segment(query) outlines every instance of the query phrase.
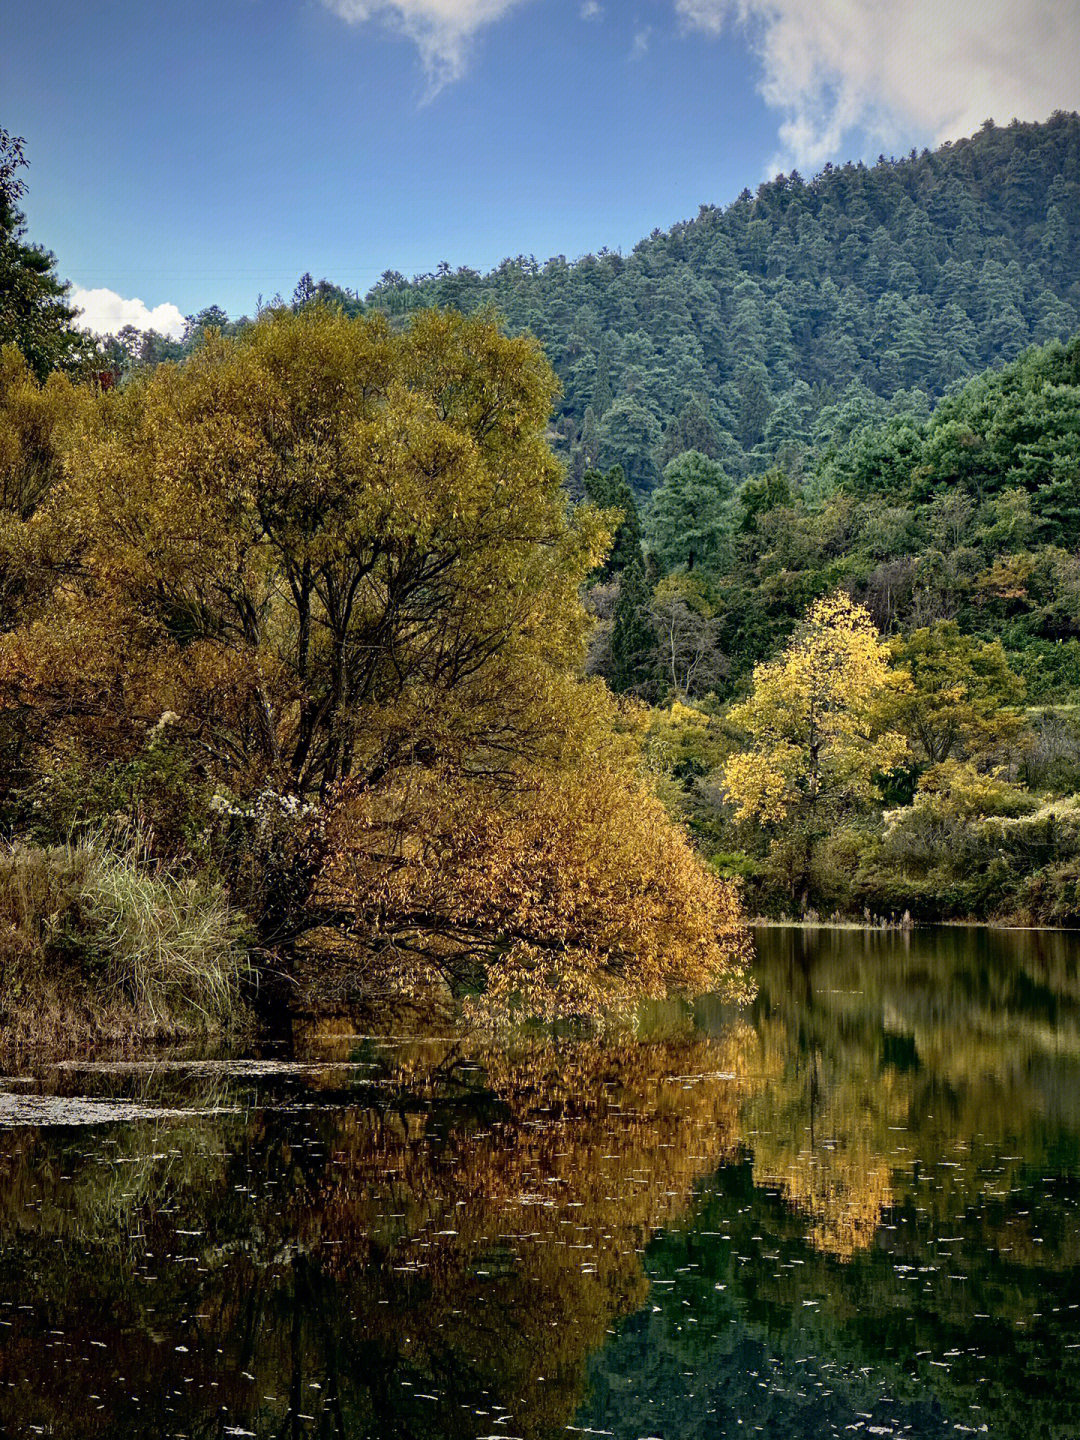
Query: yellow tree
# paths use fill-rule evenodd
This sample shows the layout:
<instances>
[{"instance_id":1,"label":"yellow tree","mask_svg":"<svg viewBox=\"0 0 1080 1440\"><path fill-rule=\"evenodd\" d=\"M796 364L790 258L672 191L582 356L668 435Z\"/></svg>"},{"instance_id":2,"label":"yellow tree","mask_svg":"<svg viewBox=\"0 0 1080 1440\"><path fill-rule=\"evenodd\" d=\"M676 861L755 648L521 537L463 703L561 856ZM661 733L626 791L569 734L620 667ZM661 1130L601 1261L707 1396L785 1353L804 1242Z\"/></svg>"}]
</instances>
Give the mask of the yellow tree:
<instances>
[{"instance_id":1,"label":"yellow tree","mask_svg":"<svg viewBox=\"0 0 1080 1440\"><path fill-rule=\"evenodd\" d=\"M68 570L69 550L63 528L44 521L62 474L63 457L81 417L93 402L92 392L56 372L41 384L18 349L11 344L0 347L0 635L32 619L58 588ZM36 695L21 687L8 708L0 703L0 803L6 800L23 776L23 757L28 733L38 727L40 714ZM70 696L66 696L63 708L70 711Z\"/></svg>"},{"instance_id":2,"label":"yellow tree","mask_svg":"<svg viewBox=\"0 0 1080 1440\"><path fill-rule=\"evenodd\" d=\"M732 723L747 733L747 745L727 760L722 779L739 821L757 821L797 839L804 904L813 842L838 817L872 798L877 776L898 766L909 753L905 737L885 727L890 698L909 682L905 673L889 671L889 653L866 610L842 593L816 601L780 658L755 668L752 695L730 713Z\"/></svg>"},{"instance_id":3,"label":"yellow tree","mask_svg":"<svg viewBox=\"0 0 1080 1440\"><path fill-rule=\"evenodd\" d=\"M16 347L8 344L0 349L0 625L7 629L25 611L37 592L33 579L50 584L59 568L56 555L43 553L44 531L34 522L60 479L63 453L80 416L91 401L90 392L75 385L57 372L40 384Z\"/></svg>"},{"instance_id":4,"label":"yellow tree","mask_svg":"<svg viewBox=\"0 0 1080 1440\"><path fill-rule=\"evenodd\" d=\"M97 400L34 520L66 548L62 577L0 637L0 709L41 771L136 764L149 747L179 755L184 804L199 786L230 836L227 862L237 895L258 916L264 945L291 945L331 925L355 975L391 972L398 989L421 988L435 975L533 1009L589 1011L630 995L719 985L742 966L733 896L709 875L640 778L637 743L604 687L582 679L587 619L579 592L607 545L607 517L590 505L572 509L544 434L557 382L536 341L505 337L491 317L422 312L401 330L318 306L269 313L235 339L212 333L184 365L166 365Z\"/></svg>"},{"instance_id":5,"label":"yellow tree","mask_svg":"<svg viewBox=\"0 0 1080 1440\"><path fill-rule=\"evenodd\" d=\"M85 607L98 616L115 610L128 636L136 614L154 653L144 703L174 710L180 726L231 791L266 782L305 797L351 777L369 781L419 757L446 759L485 747L488 768L498 756L534 750L551 718L537 715L538 675L578 664L587 623L577 589L607 541L595 508L570 513L544 430L557 382L535 341L505 338L492 320L429 312L395 333L379 318L353 320L319 306L268 314L236 340L212 335L185 365L161 367L102 401L97 419L68 457L69 476L53 507L78 537Z\"/></svg>"},{"instance_id":6,"label":"yellow tree","mask_svg":"<svg viewBox=\"0 0 1080 1440\"><path fill-rule=\"evenodd\" d=\"M471 1011L484 1019L521 1015L595 1017L633 1007L640 998L719 991L734 999L746 998L746 938L734 889L703 867L684 834L644 784L631 758L613 749L578 761L525 769L513 789L431 771L399 776L395 784L345 798L328 820L330 844L312 906L313 925L329 919L348 942L342 979L370 995L478 992ZM324 986L327 968L321 956L315 965L316 987Z\"/></svg>"}]
</instances>

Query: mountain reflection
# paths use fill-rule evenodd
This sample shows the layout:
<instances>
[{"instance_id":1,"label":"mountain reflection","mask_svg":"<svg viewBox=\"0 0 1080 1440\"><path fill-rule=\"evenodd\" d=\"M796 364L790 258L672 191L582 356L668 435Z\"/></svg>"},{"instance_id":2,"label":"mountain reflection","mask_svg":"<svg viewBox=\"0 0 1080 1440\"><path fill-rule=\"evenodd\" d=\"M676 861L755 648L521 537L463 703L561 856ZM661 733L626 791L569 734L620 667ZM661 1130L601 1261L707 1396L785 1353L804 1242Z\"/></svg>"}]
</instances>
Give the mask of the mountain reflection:
<instances>
[{"instance_id":1,"label":"mountain reflection","mask_svg":"<svg viewBox=\"0 0 1080 1440\"><path fill-rule=\"evenodd\" d=\"M463 1039L352 1042L330 1056L315 1046L285 1067L166 1063L49 1071L27 1090L168 1108L162 1118L0 1129L0 1435L113 1436L564 1437L569 1426L676 1440L741 1433L840 1434L861 1419L884 1433L1066 1434L1080 1411L1075 1275L1080 1259L1080 948L1075 937L952 931L899 936L771 931L759 935L758 1000L741 1016L704 1000L693 1014L653 1014L644 1038L619 1043L541 1040L504 1046Z\"/></svg>"}]
</instances>

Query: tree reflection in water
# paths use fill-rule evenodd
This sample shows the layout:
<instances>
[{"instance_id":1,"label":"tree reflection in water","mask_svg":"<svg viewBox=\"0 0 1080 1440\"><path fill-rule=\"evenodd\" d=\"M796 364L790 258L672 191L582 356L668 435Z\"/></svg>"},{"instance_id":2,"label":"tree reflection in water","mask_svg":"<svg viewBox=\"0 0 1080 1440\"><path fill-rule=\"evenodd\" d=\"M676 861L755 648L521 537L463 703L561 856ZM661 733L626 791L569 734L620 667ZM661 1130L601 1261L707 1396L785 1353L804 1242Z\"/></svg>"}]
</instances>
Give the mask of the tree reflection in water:
<instances>
[{"instance_id":1,"label":"tree reflection in water","mask_svg":"<svg viewBox=\"0 0 1080 1440\"><path fill-rule=\"evenodd\" d=\"M188 1111L179 1117L84 1128L14 1128L0 1132L0 1435L141 1436L565 1436L569 1425L678 1440L739 1433L834 1434L862 1421L886 1433L955 1434L957 1425L1012 1436L1069 1434L1080 1407L1075 1276L1080 1257L1080 981L1075 938L942 933L906 937L772 931L760 937L758 1000L741 1016L702 1001L693 1018L668 1015L659 1037L619 1043L539 1041L503 1047L467 1040L364 1042L307 1068L262 1076L206 1066L53 1072L42 1088L120 1096Z\"/></svg>"},{"instance_id":2,"label":"tree reflection in water","mask_svg":"<svg viewBox=\"0 0 1080 1440\"><path fill-rule=\"evenodd\" d=\"M4 1133L1 1285L8 1339L0 1363L0 1415L16 1432L36 1423L59 1435L219 1435L223 1419L261 1435L476 1436L478 1420L514 1416L510 1434L560 1434L580 1402L585 1360L619 1318L643 1304L648 1290L640 1258L653 1232L684 1214L696 1180L736 1154L742 1075L753 1032L738 1022L719 1039L696 1036L661 1043L532 1045L509 1052L443 1043L371 1048L359 1068L306 1075L304 1086L240 1115L79 1133L20 1130Z\"/></svg>"}]
</instances>

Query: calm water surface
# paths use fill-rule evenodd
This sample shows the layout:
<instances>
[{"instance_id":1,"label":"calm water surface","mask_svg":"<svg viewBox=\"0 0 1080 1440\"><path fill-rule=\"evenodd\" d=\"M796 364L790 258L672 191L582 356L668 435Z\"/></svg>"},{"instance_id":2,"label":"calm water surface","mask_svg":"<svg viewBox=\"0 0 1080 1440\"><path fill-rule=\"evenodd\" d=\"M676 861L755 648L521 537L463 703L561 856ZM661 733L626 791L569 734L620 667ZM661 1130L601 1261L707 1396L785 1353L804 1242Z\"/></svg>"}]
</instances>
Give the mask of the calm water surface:
<instances>
[{"instance_id":1,"label":"calm water surface","mask_svg":"<svg viewBox=\"0 0 1080 1440\"><path fill-rule=\"evenodd\" d=\"M1080 936L949 931L904 936L771 930L758 935L760 996L742 1015L703 1001L692 1016L657 1014L634 1044L542 1043L496 1048L451 1038L359 1041L273 1052L248 1062L184 1059L52 1066L0 1080L0 1436L123 1437L626 1437L1010 1436L1080 1437Z\"/></svg>"}]
</instances>

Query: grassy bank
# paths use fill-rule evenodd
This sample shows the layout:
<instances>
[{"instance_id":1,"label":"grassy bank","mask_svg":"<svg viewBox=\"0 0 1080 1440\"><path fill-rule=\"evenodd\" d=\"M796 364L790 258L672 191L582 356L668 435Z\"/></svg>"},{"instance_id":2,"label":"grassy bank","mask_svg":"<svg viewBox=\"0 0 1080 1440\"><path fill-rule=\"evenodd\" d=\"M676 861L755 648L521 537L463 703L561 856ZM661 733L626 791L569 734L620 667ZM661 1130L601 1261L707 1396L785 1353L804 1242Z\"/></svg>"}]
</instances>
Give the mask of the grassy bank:
<instances>
[{"instance_id":1,"label":"grassy bank","mask_svg":"<svg viewBox=\"0 0 1080 1440\"><path fill-rule=\"evenodd\" d=\"M245 924L216 883L203 876L179 879L146 864L137 853L118 853L91 839L61 846L43 847L17 843L0 848L0 1047L85 1044L100 1040L137 1041L219 1034L245 1026L248 1011L243 996L248 970Z\"/></svg>"}]
</instances>

